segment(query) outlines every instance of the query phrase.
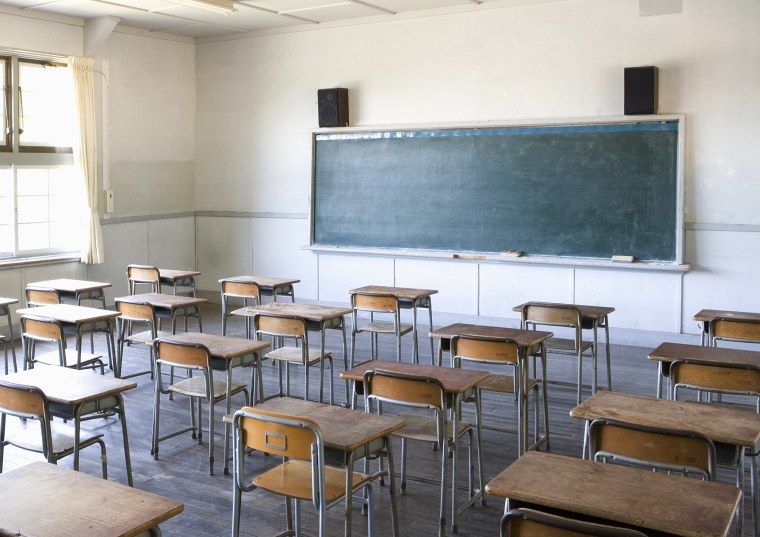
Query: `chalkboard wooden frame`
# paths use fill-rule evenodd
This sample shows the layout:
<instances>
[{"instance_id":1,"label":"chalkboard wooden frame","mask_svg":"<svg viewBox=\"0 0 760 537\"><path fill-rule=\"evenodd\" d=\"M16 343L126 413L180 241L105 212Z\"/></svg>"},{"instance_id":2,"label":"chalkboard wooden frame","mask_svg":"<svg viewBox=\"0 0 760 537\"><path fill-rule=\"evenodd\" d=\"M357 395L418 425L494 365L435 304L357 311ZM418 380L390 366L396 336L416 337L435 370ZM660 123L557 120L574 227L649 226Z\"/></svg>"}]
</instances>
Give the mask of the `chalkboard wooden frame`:
<instances>
[{"instance_id":1,"label":"chalkboard wooden frame","mask_svg":"<svg viewBox=\"0 0 760 537\"><path fill-rule=\"evenodd\" d=\"M631 255L657 265L678 265L683 263L683 175L684 117L675 115L488 124L367 127L315 130L312 135L311 249L362 253L498 260L500 250L519 249L536 261L565 264L575 259L581 264L609 259L613 255ZM591 213L589 230L578 228L557 246L541 234L542 218L561 232L565 225L558 215L565 205ZM498 218L467 221L473 211L454 213L453 223L445 220L452 208L463 197ZM525 210L525 206L539 207L541 202L525 184L544 186L550 210ZM589 201L574 201L582 196L567 197L564 183L570 184L576 180L575 193L583 188L595 192ZM472 152L477 156L461 170L454 190L446 170L469 158ZM436 223L434 236L426 235L425 226L415 225L416 211ZM530 150L537 151L527 166L503 154L524 154ZM429 177L424 187L434 201L426 200L413 183L422 175ZM493 183L511 173L519 178L511 183ZM369 236L374 228L392 230L379 238ZM414 172L406 178L396 165L399 161ZM607 236L626 236L619 248ZM486 205L501 195L499 210ZM389 204L377 210L375 200L381 197ZM520 242L518 233L509 236L515 229L531 240ZM450 240L444 228L449 225L449 234L466 241ZM518 215L516 220L503 220L505 214ZM500 234L508 239L490 239ZM610 176L615 182L604 183Z\"/></svg>"}]
</instances>

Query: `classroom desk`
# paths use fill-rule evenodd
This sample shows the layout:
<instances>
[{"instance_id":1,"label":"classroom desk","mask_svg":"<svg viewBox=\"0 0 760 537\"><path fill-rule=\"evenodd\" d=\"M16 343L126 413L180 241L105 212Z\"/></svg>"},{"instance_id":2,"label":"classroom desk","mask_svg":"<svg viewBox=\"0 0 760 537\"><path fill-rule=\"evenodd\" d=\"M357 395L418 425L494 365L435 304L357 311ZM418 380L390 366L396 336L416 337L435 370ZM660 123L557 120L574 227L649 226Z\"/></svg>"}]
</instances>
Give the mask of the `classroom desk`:
<instances>
[{"instance_id":1,"label":"classroom desk","mask_svg":"<svg viewBox=\"0 0 760 537\"><path fill-rule=\"evenodd\" d=\"M15 370L17 370L17 365L15 349L12 317L11 319L10 305L18 303L19 299L0 297L0 317L4 316L7 318L9 337L6 343L10 347ZM7 369L7 362L6 367Z\"/></svg>"},{"instance_id":2,"label":"classroom desk","mask_svg":"<svg viewBox=\"0 0 760 537\"><path fill-rule=\"evenodd\" d=\"M418 337L417 320L417 308L427 308L429 316L429 325L432 330L433 325L432 314L431 296L438 293L438 290L428 289L422 289L385 286L369 285L349 290L349 294L359 293L368 294L386 294L395 296L399 301L399 307L406 309L412 309L413 317L413 354L415 363L419 363ZM434 345L431 337L431 364L434 364Z\"/></svg>"},{"instance_id":3,"label":"classroom desk","mask_svg":"<svg viewBox=\"0 0 760 537\"><path fill-rule=\"evenodd\" d=\"M347 468L345 523L345 536L351 535L352 498L351 471L356 461L382 451L387 453L389 470L387 473L389 481L393 535L399 534L391 434L405 425L405 420L391 416L369 415L363 412L326 404L285 397L281 397L268 400L257 408L313 420L319 427L322 433L325 446L325 457L328 464Z\"/></svg>"},{"instance_id":4,"label":"classroom desk","mask_svg":"<svg viewBox=\"0 0 760 537\"><path fill-rule=\"evenodd\" d=\"M452 430L457 431L459 426L461 402L467 397L475 395L475 406L477 442L477 460L482 462L481 429L481 411L477 394L478 384L488 377L489 373L485 371L428 366L385 360L369 360L341 374L341 378L356 382L363 382L365 373L370 370L380 370L392 372L433 378L441 384L446 394L448 407L453 418ZM451 486L451 521L453 532L456 533L458 515L470 506L483 497L483 490L478 490L461 506L456 506L456 494L458 487L457 462L458 444L458 436L453 434L453 463L452 468L453 482ZM479 464L479 482L483 484L483 466Z\"/></svg>"},{"instance_id":5,"label":"classroom desk","mask_svg":"<svg viewBox=\"0 0 760 537\"><path fill-rule=\"evenodd\" d=\"M704 363L717 365L730 364L760 366L760 352L735 349L673 343L666 342L662 344L648 354L648 359L658 362L657 395L659 399L662 394L662 382L664 378L669 377L666 370L671 362L683 360L693 360ZM670 398L670 392L666 398Z\"/></svg>"},{"instance_id":6,"label":"classroom desk","mask_svg":"<svg viewBox=\"0 0 760 537\"><path fill-rule=\"evenodd\" d=\"M570 417L586 420L586 434L590 421L599 418L608 418L643 425L682 431L691 431L703 434L715 443L738 447L749 452L751 463L751 490L754 533L756 537L760 532L760 522L758 518L757 458L760 445L760 415L752 409L724 405L683 401L676 401L616 392L600 391L571 410ZM587 454L588 435L584 434L583 455ZM738 480L743 481L744 472L742 468L737 473Z\"/></svg>"},{"instance_id":7,"label":"classroom desk","mask_svg":"<svg viewBox=\"0 0 760 537\"><path fill-rule=\"evenodd\" d=\"M93 300L100 301L103 309L106 308L104 289L112 287L112 283L70 279L55 279L28 283L26 289L52 289L58 291L62 300L69 298L74 300L77 305L81 305L81 300Z\"/></svg>"},{"instance_id":8,"label":"classroom desk","mask_svg":"<svg viewBox=\"0 0 760 537\"><path fill-rule=\"evenodd\" d=\"M192 290L192 296L196 297L195 281L195 277L203 274L199 271L189 270L163 269L159 268L159 277L162 285L170 285L173 289L173 294L176 295L177 287L190 287Z\"/></svg>"},{"instance_id":9,"label":"classroom desk","mask_svg":"<svg viewBox=\"0 0 760 537\"><path fill-rule=\"evenodd\" d=\"M158 316L162 312L171 319L173 333L175 331L176 323L176 318L181 315L187 319L188 316L196 316L198 324L198 331L202 333L202 322L201 318L200 305L208 302L206 298L180 296L157 293L145 293L118 297L113 300L117 301L138 304L142 304L147 303L154 307Z\"/></svg>"},{"instance_id":10,"label":"classroom desk","mask_svg":"<svg viewBox=\"0 0 760 537\"><path fill-rule=\"evenodd\" d=\"M703 323L702 340L702 344L705 345L705 335L707 338L707 346L713 346L712 337L711 323L716 320L722 319L738 321L756 322L760 323L760 313L723 310L701 309L693 318L694 320Z\"/></svg>"},{"instance_id":11,"label":"classroom desk","mask_svg":"<svg viewBox=\"0 0 760 537\"><path fill-rule=\"evenodd\" d=\"M450 351L450 343L453 336L464 335L483 337L504 338L514 341L520 350L518 368L521 375L521 386L526 388L528 376L528 356L537 350L540 354L542 366L542 374L541 379L543 394L543 405L548 409L546 382L546 353L543 346L544 342L553 336L553 332L518 329L461 323L456 323L451 325L434 330L429 333L430 338L439 338L438 365L441 365L443 351ZM527 392L523 391L518 396L518 412L520 427L518 431L520 451L520 455L528 450L537 448L544 443L549 444L549 424L545 424L546 436L542 439L538 439L535 445L529 447L527 444L528 432Z\"/></svg>"},{"instance_id":12,"label":"classroom desk","mask_svg":"<svg viewBox=\"0 0 760 537\"><path fill-rule=\"evenodd\" d=\"M272 296L275 302L278 296L291 296L291 302L295 302L293 284L300 282L300 279L288 278L276 278L263 276L247 275L242 275L233 277L225 278L219 280L219 284L228 281L243 283L255 283L259 286L260 294L266 296Z\"/></svg>"},{"instance_id":13,"label":"classroom desk","mask_svg":"<svg viewBox=\"0 0 760 537\"><path fill-rule=\"evenodd\" d=\"M732 485L679 477L611 464L606 464L550 453L531 451L519 458L485 486L487 493L506 498L505 511L519 507L532 507L542 510L558 510L596 519L601 522L614 523L631 526L647 534L670 535L685 537L723 537L727 535L741 498L741 491Z\"/></svg>"},{"instance_id":14,"label":"classroom desk","mask_svg":"<svg viewBox=\"0 0 760 537\"><path fill-rule=\"evenodd\" d=\"M582 329L586 330L591 329L593 332L593 353L594 375L592 381L592 393L595 393L597 388L597 368L598 346L598 329L603 327L605 334L605 348L607 368L607 389L612 390L611 378L610 357L609 325L608 318L609 314L615 311L615 307L558 303L536 302L529 302L513 307L513 311L520 313L525 305L572 306L579 310L581 317Z\"/></svg>"},{"instance_id":15,"label":"classroom desk","mask_svg":"<svg viewBox=\"0 0 760 537\"><path fill-rule=\"evenodd\" d=\"M79 360L81 353L83 333L88 332L92 333L99 332L106 335L109 366L114 371L116 358L114 338L114 319L121 314L116 311L66 304L51 304L53 305L26 308L17 310L18 316L31 315L53 319L63 324L74 325L76 329L76 348Z\"/></svg>"},{"instance_id":16,"label":"classroom desk","mask_svg":"<svg viewBox=\"0 0 760 537\"><path fill-rule=\"evenodd\" d=\"M282 302L271 302L271 303L250 307L245 307L231 312L231 314L251 317L259 313L266 313L275 315L297 317L305 320L308 330L320 332L320 351L323 358L325 354L325 330L330 329L341 330L343 339L343 352L344 370L348 369L345 324L344 316L351 313L351 308L319 305ZM320 364L320 401L323 401L323 379L324 359ZM349 396L347 389L346 400L348 404Z\"/></svg>"},{"instance_id":17,"label":"classroom desk","mask_svg":"<svg viewBox=\"0 0 760 537\"><path fill-rule=\"evenodd\" d=\"M25 466L0 474L0 488L3 492L3 500L0 504L0 528L18 535L45 537L96 535L100 537L128 537L144 535L148 532L152 535L160 535L158 524L184 511L183 502L70 470L45 462L34 462Z\"/></svg>"},{"instance_id":18,"label":"classroom desk","mask_svg":"<svg viewBox=\"0 0 760 537\"><path fill-rule=\"evenodd\" d=\"M85 415L108 412L119 415L121 422L127 476L129 487L133 485L127 426L122 393L137 387L136 383L94 374L90 372L52 366L42 366L5 376L2 380L13 383L37 387L43 391L49 400L51 413L58 417L74 420L75 436L74 468L78 470L79 452L78 447L81 422Z\"/></svg>"}]
</instances>

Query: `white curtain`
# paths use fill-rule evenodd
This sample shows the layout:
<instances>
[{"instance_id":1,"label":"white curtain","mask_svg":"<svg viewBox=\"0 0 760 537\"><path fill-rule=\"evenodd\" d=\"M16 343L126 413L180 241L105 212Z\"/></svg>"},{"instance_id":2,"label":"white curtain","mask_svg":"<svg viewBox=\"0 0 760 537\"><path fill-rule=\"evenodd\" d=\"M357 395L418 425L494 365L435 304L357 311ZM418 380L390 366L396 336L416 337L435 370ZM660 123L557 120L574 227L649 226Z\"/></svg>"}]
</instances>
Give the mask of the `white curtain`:
<instances>
[{"instance_id":1,"label":"white curtain","mask_svg":"<svg viewBox=\"0 0 760 537\"><path fill-rule=\"evenodd\" d=\"M104 263L103 243L99 221L97 175L97 148L93 67L94 62L92 58L70 56L68 62L73 78L78 133L74 138L73 154L75 163L78 167L85 183L87 207L87 211L83 233L84 237L81 253L81 261L90 264Z\"/></svg>"}]
</instances>

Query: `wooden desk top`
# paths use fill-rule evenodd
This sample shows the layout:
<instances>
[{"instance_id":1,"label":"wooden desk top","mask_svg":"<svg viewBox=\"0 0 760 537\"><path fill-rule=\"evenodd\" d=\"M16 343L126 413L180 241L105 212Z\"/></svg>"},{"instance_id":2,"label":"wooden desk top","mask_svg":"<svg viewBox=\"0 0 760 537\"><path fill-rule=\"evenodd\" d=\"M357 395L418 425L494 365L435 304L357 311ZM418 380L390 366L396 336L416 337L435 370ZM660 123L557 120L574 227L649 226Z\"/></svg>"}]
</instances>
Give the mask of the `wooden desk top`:
<instances>
[{"instance_id":1,"label":"wooden desk top","mask_svg":"<svg viewBox=\"0 0 760 537\"><path fill-rule=\"evenodd\" d=\"M310 419L316 422L321 429L326 447L346 452L351 452L372 441L388 435L404 426L406 422L400 418L393 416L370 414L357 410L353 410L337 406L285 397L271 399L256 407L268 410Z\"/></svg>"},{"instance_id":2,"label":"wooden desk top","mask_svg":"<svg viewBox=\"0 0 760 537\"><path fill-rule=\"evenodd\" d=\"M672 362L678 360L691 360L719 365L724 364L751 365L760 366L760 352L720 347L711 347L665 342L649 353L648 359L663 362Z\"/></svg>"},{"instance_id":3,"label":"wooden desk top","mask_svg":"<svg viewBox=\"0 0 760 537\"><path fill-rule=\"evenodd\" d=\"M208 299L197 297L180 296L156 293L144 293L142 294L129 295L115 298L115 302L138 303L148 303L157 308L175 309L207 303Z\"/></svg>"},{"instance_id":4,"label":"wooden desk top","mask_svg":"<svg viewBox=\"0 0 760 537\"><path fill-rule=\"evenodd\" d=\"M0 297L0 307L2 307L17 303L19 302L19 300L14 298L10 298Z\"/></svg>"},{"instance_id":5,"label":"wooden desk top","mask_svg":"<svg viewBox=\"0 0 760 537\"><path fill-rule=\"evenodd\" d=\"M301 279L287 278L276 278L261 276L247 275L238 276L220 279L219 283L227 282L256 283L261 287L270 288L291 285L295 283L299 283Z\"/></svg>"},{"instance_id":6,"label":"wooden desk top","mask_svg":"<svg viewBox=\"0 0 760 537\"><path fill-rule=\"evenodd\" d=\"M421 289L385 286L370 285L348 290L349 294L357 293L374 294L388 294L393 295L400 299L405 299L416 300L420 298L428 297L439 292L437 290L429 289Z\"/></svg>"},{"instance_id":7,"label":"wooden desk top","mask_svg":"<svg viewBox=\"0 0 760 537\"><path fill-rule=\"evenodd\" d=\"M31 315L53 319L63 323L79 324L88 323L111 319L122 315L117 311L107 310L69 304L54 304L50 305L19 309L15 312L19 315Z\"/></svg>"},{"instance_id":8,"label":"wooden desk top","mask_svg":"<svg viewBox=\"0 0 760 537\"><path fill-rule=\"evenodd\" d=\"M63 535L71 535L107 537L128 537L137 535L182 512L185 506L180 501L130 487L44 462L35 462L0 475L0 487L3 491L3 500L0 504L0 527L14 535L41 537L57 537Z\"/></svg>"},{"instance_id":9,"label":"wooden desk top","mask_svg":"<svg viewBox=\"0 0 760 537\"><path fill-rule=\"evenodd\" d=\"M428 336L449 340L457 335L467 335L511 339L521 347L530 347L538 344L550 338L554 335L552 332L533 330L528 330L460 323L456 323L451 325L431 331Z\"/></svg>"},{"instance_id":10,"label":"wooden desk top","mask_svg":"<svg viewBox=\"0 0 760 537\"><path fill-rule=\"evenodd\" d=\"M231 359L260 351L271 346L269 342L260 340L193 332L183 333L165 336L161 339L184 342L202 344L206 346L213 357L225 359Z\"/></svg>"},{"instance_id":11,"label":"wooden desk top","mask_svg":"<svg viewBox=\"0 0 760 537\"><path fill-rule=\"evenodd\" d=\"M646 530L663 532L688 537L721 537L727 535L742 493L733 485L687 478L541 452L529 451L504 470L485 487L486 492L518 501L631 525Z\"/></svg>"},{"instance_id":12,"label":"wooden desk top","mask_svg":"<svg viewBox=\"0 0 760 537\"><path fill-rule=\"evenodd\" d=\"M186 278L192 278L201 275L202 273L198 271L190 270L185 270L165 269L159 268L159 276L161 279L174 281Z\"/></svg>"},{"instance_id":13,"label":"wooden desk top","mask_svg":"<svg viewBox=\"0 0 760 537\"><path fill-rule=\"evenodd\" d=\"M101 282L70 279L54 279L52 280L40 281L27 284L27 288L38 288L53 289L64 292L76 293L86 291L108 288L113 285L108 282Z\"/></svg>"},{"instance_id":14,"label":"wooden desk top","mask_svg":"<svg viewBox=\"0 0 760 537\"><path fill-rule=\"evenodd\" d=\"M615 311L614 307L573 304L564 303L542 302L536 302L532 301L513 307L513 311L518 312L522 311L523 306L527 305L544 306L573 306L578 309L583 319L596 320L601 319Z\"/></svg>"},{"instance_id":15,"label":"wooden desk top","mask_svg":"<svg viewBox=\"0 0 760 537\"><path fill-rule=\"evenodd\" d=\"M462 393L474 387L489 376L489 372L474 370L442 367L405 363L387 360L370 360L340 374L342 379L357 381L363 381L364 375L368 370L380 370L434 378L442 384L446 392L450 394Z\"/></svg>"},{"instance_id":16,"label":"wooden desk top","mask_svg":"<svg viewBox=\"0 0 760 537\"><path fill-rule=\"evenodd\" d=\"M703 309L693 316L694 321L706 322L710 322L716 319L729 319L741 321L760 321L760 313L721 310Z\"/></svg>"},{"instance_id":17,"label":"wooden desk top","mask_svg":"<svg viewBox=\"0 0 760 537\"><path fill-rule=\"evenodd\" d=\"M325 321L335 319L351 313L351 308L341 307L327 306L315 304L306 304L287 302L273 302L262 305L246 307L230 312L234 315L252 316L258 313L269 313L277 315L299 317L307 320L316 321Z\"/></svg>"},{"instance_id":18,"label":"wooden desk top","mask_svg":"<svg viewBox=\"0 0 760 537\"><path fill-rule=\"evenodd\" d=\"M78 370L53 366L39 366L32 369L26 370L0 377L3 381L38 387L43 391L51 402L74 406L120 393L138 387L136 382L100 375L88 370Z\"/></svg>"},{"instance_id":19,"label":"wooden desk top","mask_svg":"<svg viewBox=\"0 0 760 537\"><path fill-rule=\"evenodd\" d=\"M577 419L590 420L598 418L607 418L649 426L702 433L715 442L755 449L760 443L760 416L752 409L718 404L668 400L609 391L600 391L571 410L570 416Z\"/></svg>"}]
</instances>

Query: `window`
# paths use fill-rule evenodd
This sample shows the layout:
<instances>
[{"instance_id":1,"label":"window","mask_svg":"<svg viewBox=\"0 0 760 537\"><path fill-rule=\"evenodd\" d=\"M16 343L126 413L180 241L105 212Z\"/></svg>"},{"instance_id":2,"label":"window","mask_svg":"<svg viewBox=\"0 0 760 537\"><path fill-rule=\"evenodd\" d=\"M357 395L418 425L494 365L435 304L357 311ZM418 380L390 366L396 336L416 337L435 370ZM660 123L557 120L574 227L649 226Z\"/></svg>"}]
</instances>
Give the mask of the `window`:
<instances>
[{"instance_id":1,"label":"window","mask_svg":"<svg viewBox=\"0 0 760 537\"><path fill-rule=\"evenodd\" d=\"M75 131L75 107L70 73L64 63L21 58L10 55L0 57L0 124L3 133L0 137L0 258L16 258L78 251L83 210L84 186L73 165L72 142Z\"/></svg>"}]
</instances>

